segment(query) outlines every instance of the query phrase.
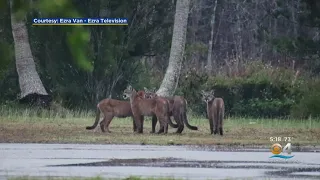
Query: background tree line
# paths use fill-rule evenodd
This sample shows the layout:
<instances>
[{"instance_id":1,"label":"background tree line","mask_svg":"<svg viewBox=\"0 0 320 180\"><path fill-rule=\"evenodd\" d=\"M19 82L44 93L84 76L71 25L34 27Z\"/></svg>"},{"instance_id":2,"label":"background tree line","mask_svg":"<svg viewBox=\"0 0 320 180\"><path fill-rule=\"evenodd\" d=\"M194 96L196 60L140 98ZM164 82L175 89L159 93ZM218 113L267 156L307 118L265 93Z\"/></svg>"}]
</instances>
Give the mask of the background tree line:
<instances>
[{"instance_id":1,"label":"background tree line","mask_svg":"<svg viewBox=\"0 0 320 180\"><path fill-rule=\"evenodd\" d=\"M175 94L184 95L194 113L205 114L205 104L200 101L200 89L216 89L216 95L225 98L227 113L231 115L277 117L293 116L298 117L318 116L320 112L320 86L318 75L320 68L319 45L320 3L315 0L265 0L259 1L245 0L241 1L231 0L190 0L185 50L182 67L179 71L179 82ZM138 89L145 87L159 87L168 66L176 6L176 0L157 0L153 1L141 0L128 1L122 0L94 0L82 1L78 0L54 2L50 1L14 1L16 5L10 8L10 1L1 1L0 22L0 50L1 54L0 65L0 101L4 104L14 105L20 97L16 96L21 93L15 58L13 31L11 19L13 13L25 19L32 55L36 64L36 69L47 92L55 102L69 109L93 109L99 100L108 97L120 99L122 91L129 82ZM129 26L93 26L85 27L47 26L35 27L31 26L32 19L37 17L127 17L130 21Z\"/></svg>"}]
</instances>

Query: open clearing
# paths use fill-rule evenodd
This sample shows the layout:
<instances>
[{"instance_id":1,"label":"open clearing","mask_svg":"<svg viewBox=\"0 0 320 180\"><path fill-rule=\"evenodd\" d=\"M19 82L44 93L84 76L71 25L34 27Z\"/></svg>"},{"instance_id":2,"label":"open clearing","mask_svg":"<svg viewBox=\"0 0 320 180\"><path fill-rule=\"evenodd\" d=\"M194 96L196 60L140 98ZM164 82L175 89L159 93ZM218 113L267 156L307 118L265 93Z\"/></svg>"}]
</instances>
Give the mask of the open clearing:
<instances>
[{"instance_id":1,"label":"open clearing","mask_svg":"<svg viewBox=\"0 0 320 180\"><path fill-rule=\"evenodd\" d=\"M203 118L189 117L190 124L198 126L199 131L192 131L186 128L181 135L174 134L176 129L169 128L169 134L165 135L150 134L151 126L150 118L145 119L144 134L136 134L132 132L132 118L115 118L110 125L111 133L102 133L99 127L94 130L86 130L85 126L91 126L94 120L93 115L74 116L43 118L36 117L25 114L0 116L0 179L6 179L16 177L21 180L49 177L94 177L99 176L116 179L132 176L139 176L151 178L170 177L181 179L213 179L240 178L244 179L254 177L261 179L288 179L295 178L306 179L319 178L319 165L317 161L319 155L320 129L320 120L288 120L266 119L229 118L224 121L225 136L210 135L208 120ZM290 137L295 157L287 161L270 159L270 145L276 142L270 142L270 137L282 137L280 144L284 145L284 137ZM58 144L15 144L17 143L60 143ZM171 146L173 145L194 145L192 146ZM131 145L119 145L121 144L133 144Z\"/></svg>"},{"instance_id":2,"label":"open clearing","mask_svg":"<svg viewBox=\"0 0 320 180\"><path fill-rule=\"evenodd\" d=\"M150 118L145 119L144 134L135 134L132 130L132 122L131 118L119 119L121 118L114 118L110 126L111 133L102 133L98 125L95 130L86 130L85 127L93 124L94 116L81 117L51 118L42 118L26 116L22 116L0 117L0 142L5 143L82 143L115 144L151 144L166 145L170 144L181 145L187 144L202 145L264 145L269 147L272 143L269 137L282 137L283 142L285 137L291 137L291 143L295 146L304 146L308 145L312 146L320 144L320 120L292 120L260 119L230 118L225 120L224 127L225 134L222 138L220 135L210 135L209 130L208 119L188 117L190 124L198 126L199 131L193 131L186 128L180 136L174 133L176 129L169 127L169 134L165 135L150 134L151 126Z\"/></svg>"}]
</instances>

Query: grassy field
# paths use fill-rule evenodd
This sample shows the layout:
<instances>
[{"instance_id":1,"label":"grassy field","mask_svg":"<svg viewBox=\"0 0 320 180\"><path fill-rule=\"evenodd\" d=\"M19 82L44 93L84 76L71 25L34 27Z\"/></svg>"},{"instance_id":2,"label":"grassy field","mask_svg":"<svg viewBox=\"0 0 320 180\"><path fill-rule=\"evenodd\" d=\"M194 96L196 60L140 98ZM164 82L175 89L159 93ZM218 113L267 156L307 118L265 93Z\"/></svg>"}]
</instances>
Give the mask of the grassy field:
<instances>
[{"instance_id":1,"label":"grassy field","mask_svg":"<svg viewBox=\"0 0 320 180\"><path fill-rule=\"evenodd\" d=\"M93 124L94 118L94 114L89 112L68 112L62 116L57 113L45 111L21 110L16 110L0 109L0 142L31 143L91 143L108 144L112 143L117 144L153 144L166 145L170 144L183 145L189 144L198 145L262 145L271 146L270 137L282 137L283 142L285 137L291 137L292 144L297 146L314 145L320 145L320 120L316 119L302 120L257 119L241 118L226 118L224 124L224 129L225 133L223 137L216 135L214 136L209 134L209 124L207 119L203 118L188 116L190 124L198 126L199 131L192 131L186 128L180 136L174 133L176 129L170 128L168 135L162 135L150 134L151 126L150 118L146 118L144 128L144 134L134 134L132 131L132 122L131 118L122 119L118 118L114 118L110 126L111 133L102 133L99 127L94 130L86 130L85 127Z\"/></svg>"}]
</instances>

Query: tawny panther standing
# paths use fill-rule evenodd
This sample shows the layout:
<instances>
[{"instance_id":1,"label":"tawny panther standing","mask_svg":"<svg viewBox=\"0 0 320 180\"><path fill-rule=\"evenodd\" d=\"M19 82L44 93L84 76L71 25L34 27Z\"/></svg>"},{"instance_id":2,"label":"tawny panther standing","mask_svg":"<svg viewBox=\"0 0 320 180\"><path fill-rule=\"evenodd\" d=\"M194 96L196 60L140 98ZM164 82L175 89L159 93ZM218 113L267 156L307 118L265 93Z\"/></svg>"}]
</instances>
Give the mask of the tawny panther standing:
<instances>
[{"instance_id":1,"label":"tawny panther standing","mask_svg":"<svg viewBox=\"0 0 320 180\"><path fill-rule=\"evenodd\" d=\"M209 91L211 92L206 92L202 90L201 92L203 101L206 102L207 108L207 114L209 121L211 134L217 134L219 130L219 132L222 137L223 134L223 122L225 110L224 102L222 98L215 98L214 95L214 90Z\"/></svg>"},{"instance_id":2,"label":"tawny panther standing","mask_svg":"<svg viewBox=\"0 0 320 180\"><path fill-rule=\"evenodd\" d=\"M102 100L97 104L96 113L96 118L94 124L91 126L87 126L86 128L87 130L91 130L96 128L100 120L100 116L101 112L104 116L103 119L100 123L100 127L103 133L104 132L109 132L110 134L109 126L113 118L116 117L121 118L132 117L133 123L133 131L136 132L137 128L135 123L131 109L131 106L129 101L124 101L108 98ZM138 91L137 94L138 96L143 98L145 95L144 96L144 91Z\"/></svg>"},{"instance_id":3,"label":"tawny panther standing","mask_svg":"<svg viewBox=\"0 0 320 180\"><path fill-rule=\"evenodd\" d=\"M168 130L168 122L171 127L177 128L178 126L172 123L169 114L169 105L167 101L167 100L161 98L151 99L145 99L138 96L136 90L132 88L133 87L129 85L124 91L123 94L125 98L130 98L130 103L133 116L136 123L137 131L139 133L143 133L143 128L144 116L156 116L160 123L160 129L158 133L164 133L166 134Z\"/></svg>"},{"instance_id":4,"label":"tawny panther standing","mask_svg":"<svg viewBox=\"0 0 320 180\"><path fill-rule=\"evenodd\" d=\"M151 90L144 87L145 97L145 98L150 99L159 98L163 98L167 100L169 104L169 111L170 116L173 116L175 121L177 122L178 126L176 133L182 133L182 132L184 128L184 123L189 129L194 130L198 130L198 127L190 125L187 118L187 103L186 99L181 96L163 97L158 96L155 92L157 90L153 89ZM151 133L154 133L157 121L157 120L154 116L152 119L152 129Z\"/></svg>"}]
</instances>

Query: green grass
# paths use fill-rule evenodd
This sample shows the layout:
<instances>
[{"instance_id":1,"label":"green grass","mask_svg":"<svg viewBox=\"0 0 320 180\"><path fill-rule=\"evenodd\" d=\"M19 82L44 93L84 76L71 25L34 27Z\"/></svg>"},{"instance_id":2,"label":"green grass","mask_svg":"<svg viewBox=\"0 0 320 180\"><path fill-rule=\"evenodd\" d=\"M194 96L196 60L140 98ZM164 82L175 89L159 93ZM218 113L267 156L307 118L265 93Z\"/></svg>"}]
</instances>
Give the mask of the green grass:
<instances>
[{"instance_id":1,"label":"green grass","mask_svg":"<svg viewBox=\"0 0 320 180\"><path fill-rule=\"evenodd\" d=\"M190 124L198 126L199 131L192 131L186 128L180 136L174 133L176 129L169 128L169 133L165 135L150 134L151 126L150 118L146 118L144 128L144 134L136 134L132 132L132 118L114 118L110 125L111 133L101 133L99 126L94 130L86 130L85 127L93 125L94 117L94 113L85 111L65 111L62 113L58 111L23 109L15 109L2 106L0 110L0 137L0 142L55 143L82 143L123 144L153 144L164 145L175 144L182 145L186 144L205 145L258 145L271 146L270 137L291 137L292 145L302 146L309 145L319 145L320 139L320 123L319 119L300 120L288 119L262 119L238 118L234 117L225 119L224 124L224 136L214 135L209 134L209 124L207 119L190 115L188 117Z\"/></svg>"}]
</instances>

